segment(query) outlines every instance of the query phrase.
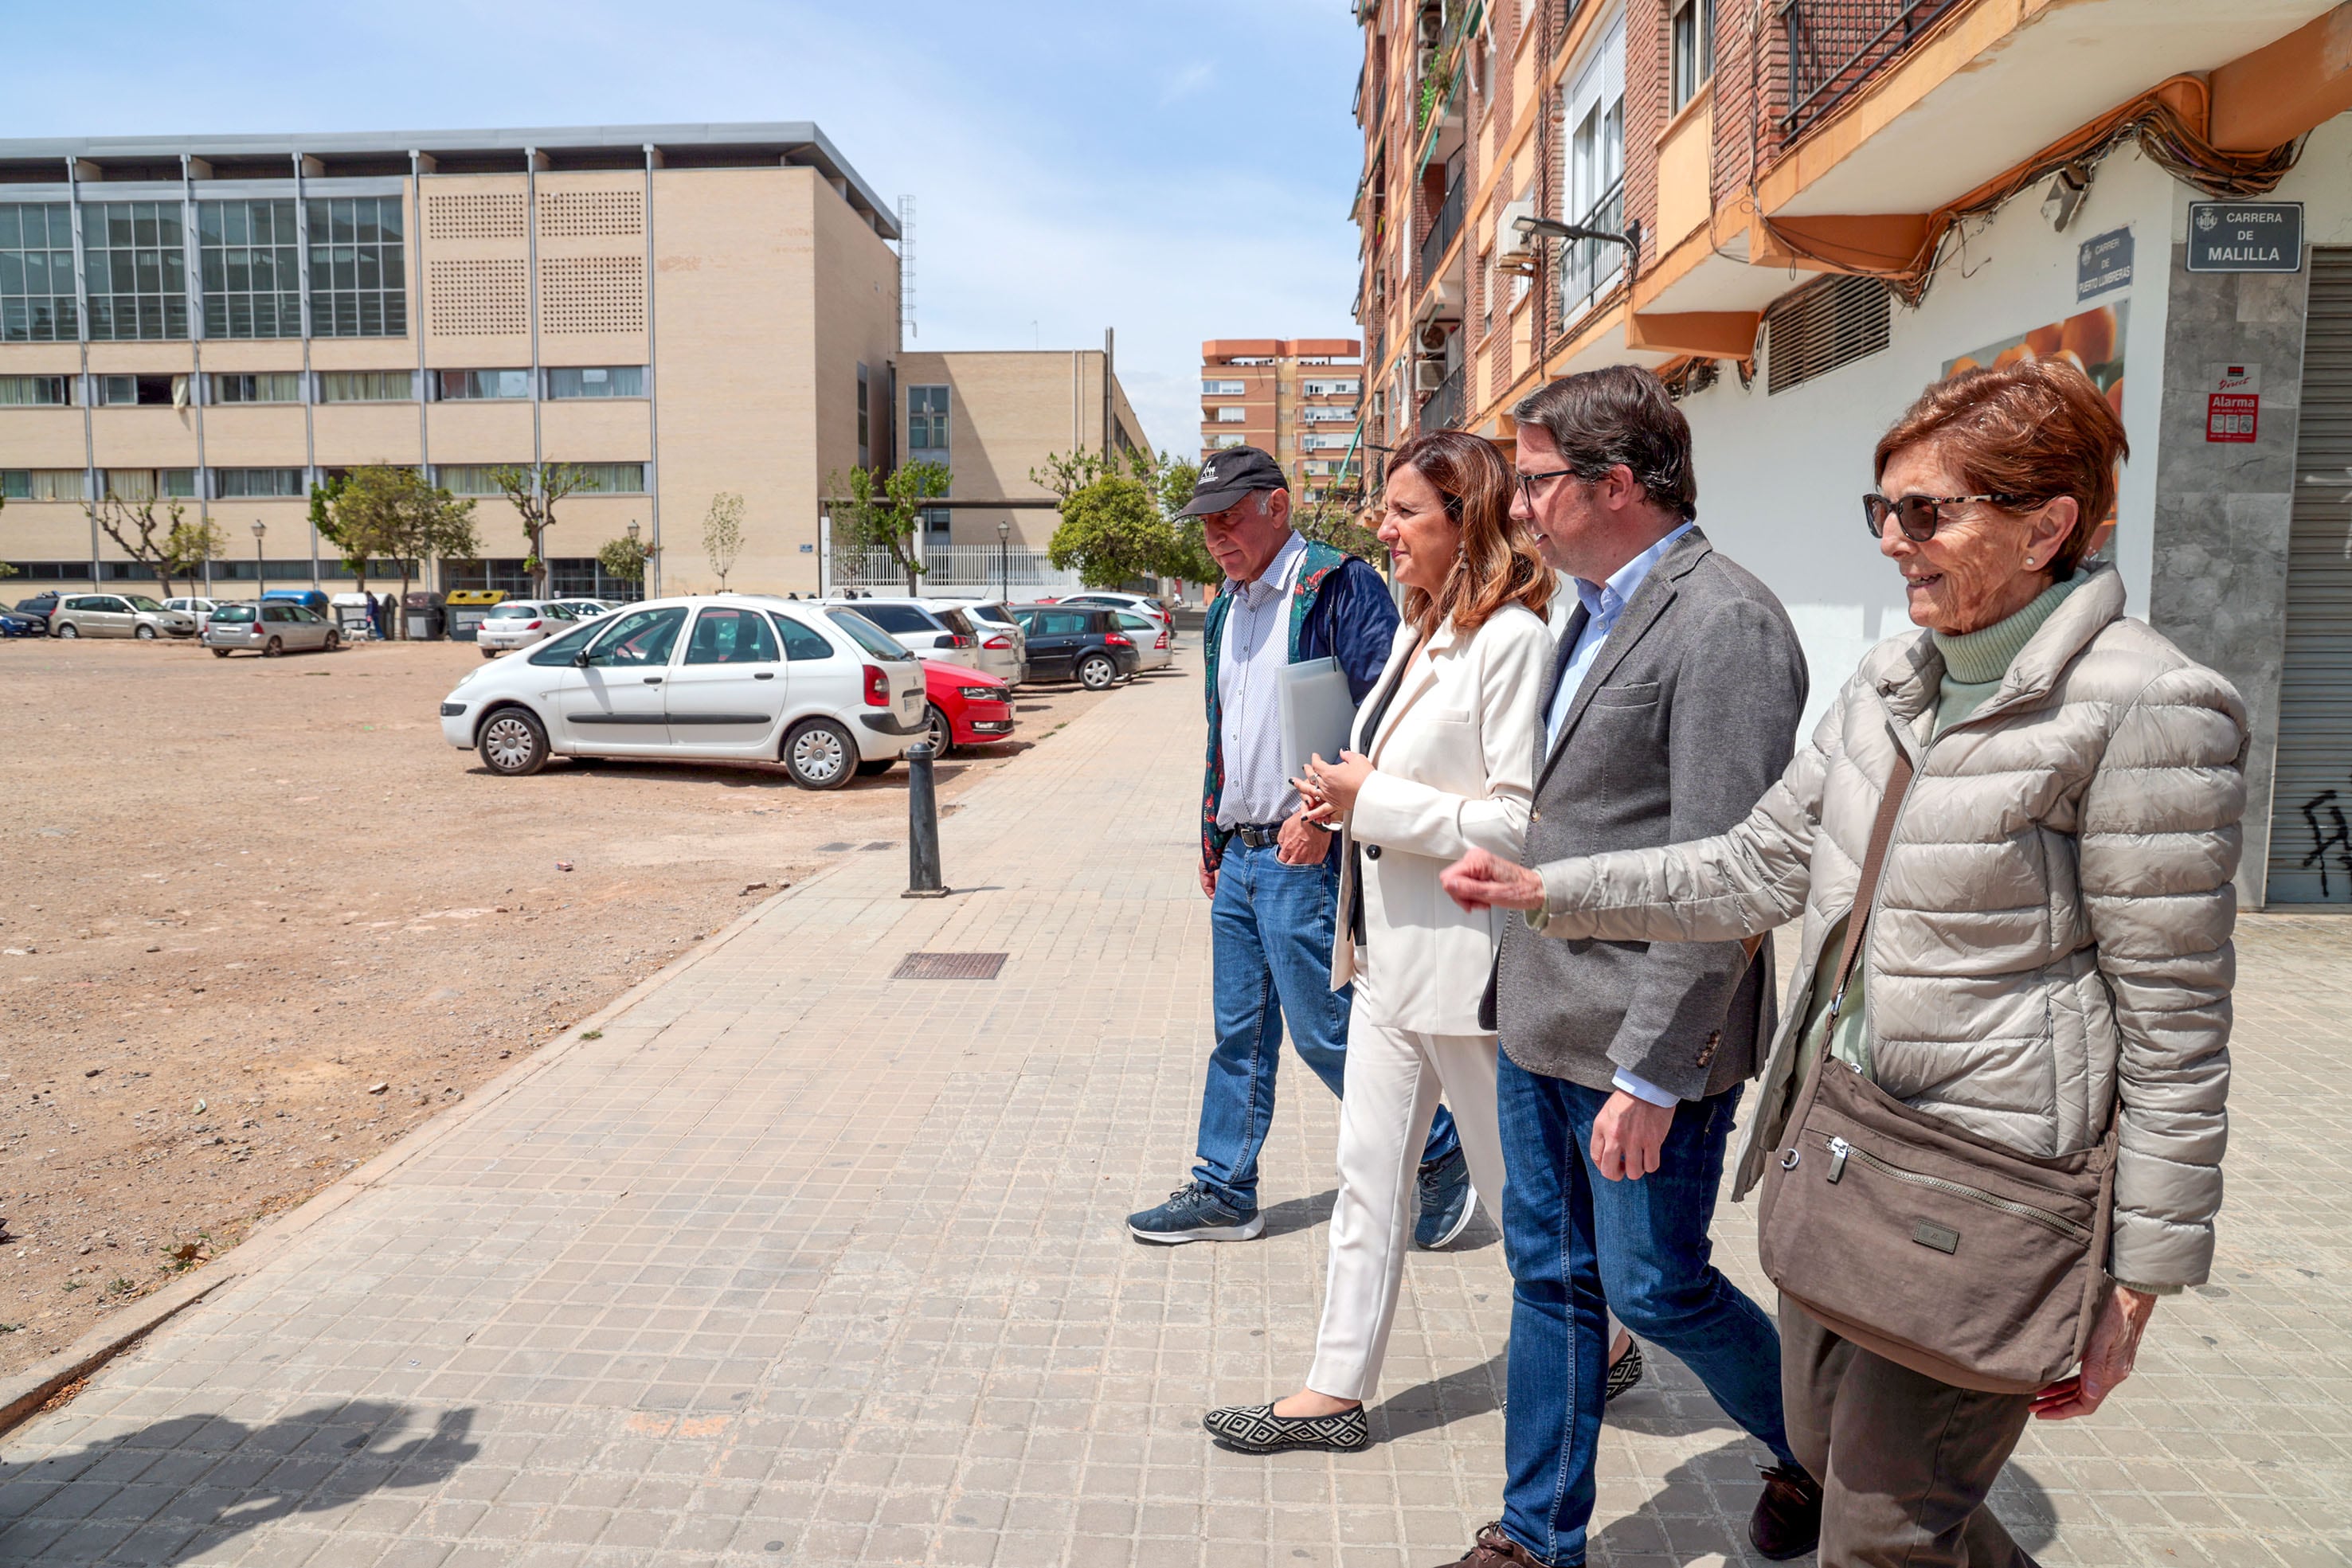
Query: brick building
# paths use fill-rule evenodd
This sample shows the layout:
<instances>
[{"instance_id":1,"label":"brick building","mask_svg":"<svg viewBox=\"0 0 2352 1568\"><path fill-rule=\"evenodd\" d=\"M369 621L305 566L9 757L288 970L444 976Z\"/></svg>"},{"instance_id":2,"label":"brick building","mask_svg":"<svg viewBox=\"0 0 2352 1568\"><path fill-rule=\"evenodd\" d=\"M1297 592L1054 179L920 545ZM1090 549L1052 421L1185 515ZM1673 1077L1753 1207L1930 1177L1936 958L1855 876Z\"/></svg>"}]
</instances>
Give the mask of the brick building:
<instances>
[{"instance_id":1,"label":"brick building","mask_svg":"<svg viewBox=\"0 0 2352 1568\"><path fill-rule=\"evenodd\" d=\"M1201 455L1233 446L1254 445L1274 455L1292 482L1294 497L1302 502L1318 499L1326 489L1350 482L1359 470L1357 443L1361 386L1360 344L1353 339L1305 339L1297 340L1214 340L1202 342Z\"/></svg>"}]
</instances>

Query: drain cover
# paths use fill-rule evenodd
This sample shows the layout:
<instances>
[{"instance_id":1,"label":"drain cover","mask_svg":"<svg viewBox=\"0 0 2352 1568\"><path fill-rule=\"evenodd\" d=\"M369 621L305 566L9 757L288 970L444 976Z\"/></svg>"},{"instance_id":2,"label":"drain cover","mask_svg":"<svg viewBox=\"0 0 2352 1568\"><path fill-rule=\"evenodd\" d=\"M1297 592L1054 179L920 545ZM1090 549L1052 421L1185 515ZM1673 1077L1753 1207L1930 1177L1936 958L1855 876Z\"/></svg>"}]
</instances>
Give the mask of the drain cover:
<instances>
[{"instance_id":1,"label":"drain cover","mask_svg":"<svg viewBox=\"0 0 2352 1568\"><path fill-rule=\"evenodd\" d=\"M865 843L859 848L864 852L884 851L893 848L895 844L895 841L876 841Z\"/></svg>"},{"instance_id":2,"label":"drain cover","mask_svg":"<svg viewBox=\"0 0 2352 1568\"><path fill-rule=\"evenodd\" d=\"M998 952L932 953L908 953L891 977L931 979L995 979L1009 955Z\"/></svg>"},{"instance_id":3,"label":"drain cover","mask_svg":"<svg viewBox=\"0 0 2352 1568\"><path fill-rule=\"evenodd\" d=\"M825 853L844 852L854 849L857 846L846 841L834 841L818 846L817 852Z\"/></svg>"}]
</instances>

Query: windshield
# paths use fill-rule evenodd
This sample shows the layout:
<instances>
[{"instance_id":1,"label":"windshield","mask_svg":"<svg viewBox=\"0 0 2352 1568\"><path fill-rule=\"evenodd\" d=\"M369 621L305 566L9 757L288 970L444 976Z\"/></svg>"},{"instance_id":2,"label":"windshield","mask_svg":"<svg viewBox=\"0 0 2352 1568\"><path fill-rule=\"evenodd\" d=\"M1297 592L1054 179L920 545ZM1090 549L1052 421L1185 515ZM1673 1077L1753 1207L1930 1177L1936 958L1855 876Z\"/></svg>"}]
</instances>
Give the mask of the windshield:
<instances>
[{"instance_id":1,"label":"windshield","mask_svg":"<svg viewBox=\"0 0 2352 1568\"><path fill-rule=\"evenodd\" d=\"M914 656L883 632L859 611L834 609L827 612L830 618L865 652L876 657L887 660L908 660Z\"/></svg>"},{"instance_id":2,"label":"windshield","mask_svg":"<svg viewBox=\"0 0 2352 1568\"><path fill-rule=\"evenodd\" d=\"M600 624L588 624L578 626L544 643L529 656L532 664L551 665L570 664L573 657L587 642L604 628Z\"/></svg>"},{"instance_id":3,"label":"windshield","mask_svg":"<svg viewBox=\"0 0 2352 1568\"><path fill-rule=\"evenodd\" d=\"M907 634L935 633L941 629L928 612L913 606L899 604L870 604L861 603L856 610L873 623L890 632Z\"/></svg>"},{"instance_id":4,"label":"windshield","mask_svg":"<svg viewBox=\"0 0 2352 1568\"><path fill-rule=\"evenodd\" d=\"M493 607L488 613L488 618L505 619L517 618L528 618L540 615L541 612L538 606L519 602L504 602Z\"/></svg>"},{"instance_id":5,"label":"windshield","mask_svg":"<svg viewBox=\"0 0 2352 1568\"><path fill-rule=\"evenodd\" d=\"M254 621L256 614L255 607L249 604L234 604L220 607L214 612L211 618L215 622L245 622Z\"/></svg>"},{"instance_id":6,"label":"windshield","mask_svg":"<svg viewBox=\"0 0 2352 1568\"><path fill-rule=\"evenodd\" d=\"M975 619L997 624L1009 625L1016 624L1002 605L993 604L976 604L969 608L967 612Z\"/></svg>"},{"instance_id":7,"label":"windshield","mask_svg":"<svg viewBox=\"0 0 2352 1568\"><path fill-rule=\"evenodd\" d=\"M134 610L145 612L161 612L163 607L160 602L147 596L132 594L123 596Z\"/></svg>"}]
</instances>

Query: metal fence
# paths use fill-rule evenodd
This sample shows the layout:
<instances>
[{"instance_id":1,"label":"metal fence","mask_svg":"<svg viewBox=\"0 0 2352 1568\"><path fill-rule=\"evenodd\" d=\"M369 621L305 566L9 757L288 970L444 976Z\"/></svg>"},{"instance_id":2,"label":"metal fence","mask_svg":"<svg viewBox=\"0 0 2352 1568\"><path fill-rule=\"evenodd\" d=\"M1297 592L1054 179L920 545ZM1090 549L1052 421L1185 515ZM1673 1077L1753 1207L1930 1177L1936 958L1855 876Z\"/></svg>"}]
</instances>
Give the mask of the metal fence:
<instances>
[{"instance_id":1,"label":"metal fence","mask_svg":"<svg viewBox=\"0 0 2352 1568\"><path fill-rule=\"evenodd\" d=\"M1782 8L1788 52L1788 102L1780 122L1784 137L1793 138L1829 113L1962 0L1787 0Z\"/></svg>"},{"instance_id":2,"label":"metal fence","mask_svg":"<svg viewBox=\"0 0 2352 1568\"><path fill-rule=\"evenodd\" d=\"M1419 260L1419 279L1422 287L1427 287L1461 227L1465 196L1466 178L1456 177L1435 214L1433 225L1422 243Z\"/></svg>"},{"instance_id":3,"label":"metal fence","mask_svg":"<svg viewBox=\"0 0 2352 1568\"><path fill-rule=\"evenodd\" d=\"M1419 431L1425 432L1459 427L1463 417L1463 403L1465 377L1465 365L1458 365L1448 374L1423 405L1418 423Z\"/></svg>"},{"instance_id":4,"label":"metal fence","mask_svg":"<svg viewBox=\"0 0 2352 1568\"><path fill-rule=\"evenodd\" d=\"M1625 247L1613 243L1589 239L1565 242L1560 259L1559 326L1572 325L1591 306L1603 288L1615 283L1622 274L1626 256ZM1622 233L1624 212L1623 183L1622 179L1575 223L1575 226L1609 233Z\"/></svg>"}]
</instances>

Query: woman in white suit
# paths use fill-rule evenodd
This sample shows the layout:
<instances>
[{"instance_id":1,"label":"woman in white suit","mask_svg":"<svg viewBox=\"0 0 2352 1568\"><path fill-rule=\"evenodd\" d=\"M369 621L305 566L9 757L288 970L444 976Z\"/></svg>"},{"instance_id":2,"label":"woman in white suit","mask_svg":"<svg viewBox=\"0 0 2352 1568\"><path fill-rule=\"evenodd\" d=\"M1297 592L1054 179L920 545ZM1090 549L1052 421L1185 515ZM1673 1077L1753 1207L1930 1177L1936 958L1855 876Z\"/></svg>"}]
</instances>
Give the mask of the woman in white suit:
<instances>
[{"instance_id":1,"label":"woman in white suit","mask_svg":"<svg viewBox=\"0 0 2352 1568\"><path fill-rule=\"evenodd\" d=\"M1555 643L1543 617L1556 580L1510 513L1511 466L1492 444L1452 430L1414 438L1391 458L1379 533L1407 596L1388 666L1359 711L1351 745L1336 763L1316 758L1299 785L1316 820L1346 828L1331 985L1354 984L1339 1150L1339 1186L1330 1225L1327 1296L1315 1359L1303 1389L1272 1404L1212 1410L1204 1425L1224 1445L1259 1453L1299 1448L1356 1449L1370 1442L1364 1406L1375 1390L1402 1281L1421 1147L1442 1094L1453 1108L1475 1188L1495 1207L1505 1181L1496 1109L1496 1041L1476 1019L1499 936L1494 916L1463 910L1441 891L1438 873L1474 845L1515 860L1523 849L1540 732L1539 696Z\"/></svg>"}]
</instances>

